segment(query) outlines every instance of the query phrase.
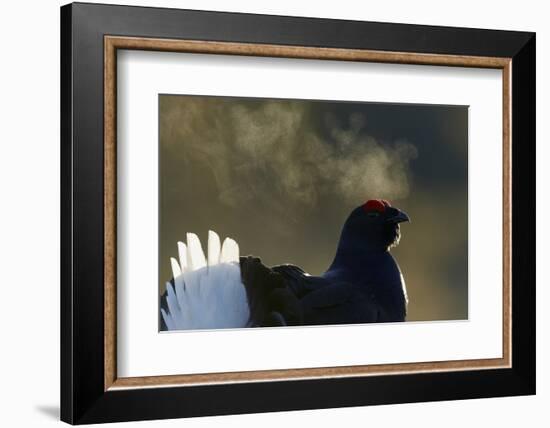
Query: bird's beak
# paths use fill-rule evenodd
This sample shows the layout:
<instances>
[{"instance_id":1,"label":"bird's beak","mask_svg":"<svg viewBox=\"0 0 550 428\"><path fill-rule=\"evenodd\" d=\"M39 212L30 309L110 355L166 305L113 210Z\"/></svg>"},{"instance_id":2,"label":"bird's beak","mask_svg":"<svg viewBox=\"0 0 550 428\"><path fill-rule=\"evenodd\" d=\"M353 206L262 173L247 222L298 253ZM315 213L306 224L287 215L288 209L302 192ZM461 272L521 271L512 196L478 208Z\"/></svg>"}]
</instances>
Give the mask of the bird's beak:
<instances>
[{"instance_id":1,"label":"bird's beak","mask_svg":"<svg viewBox=\"0 0 550 428\"><path fill-rule=\"evenodd\" d=\"M397 210L396 214L390 217L385 222L392 223L411 222L409 217L405 212L398 210Z\"/></svg>"}]
</instances>

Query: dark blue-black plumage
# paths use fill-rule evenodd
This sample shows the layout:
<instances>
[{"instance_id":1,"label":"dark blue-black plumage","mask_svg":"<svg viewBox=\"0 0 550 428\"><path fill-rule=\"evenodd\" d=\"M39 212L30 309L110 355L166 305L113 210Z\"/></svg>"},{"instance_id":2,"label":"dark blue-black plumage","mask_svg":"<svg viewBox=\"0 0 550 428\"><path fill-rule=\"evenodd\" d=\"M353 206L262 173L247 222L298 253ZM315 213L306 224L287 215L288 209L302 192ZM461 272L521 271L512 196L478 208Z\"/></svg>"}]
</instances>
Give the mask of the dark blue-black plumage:
<instances>
[{"instance_id":1,"label":"dark blue-black plumage","mask_svg":"<svg viewBox=\"0 0 550 428\"><path fill-rule=\"evenodd\" d=\"M400 222L410 221L407 215L383 200L370 200L354 209L344 223L334 259L327 271L320 276L311 276L295 265L279 265L270 269L262 265L259 259L249 257L241 258L241 269L251 308L251 320L253 325L305 325L340 324L405 321L407 298L404 280L398 265L389 250L400 241Z\"/></svg>"}]
</instances>

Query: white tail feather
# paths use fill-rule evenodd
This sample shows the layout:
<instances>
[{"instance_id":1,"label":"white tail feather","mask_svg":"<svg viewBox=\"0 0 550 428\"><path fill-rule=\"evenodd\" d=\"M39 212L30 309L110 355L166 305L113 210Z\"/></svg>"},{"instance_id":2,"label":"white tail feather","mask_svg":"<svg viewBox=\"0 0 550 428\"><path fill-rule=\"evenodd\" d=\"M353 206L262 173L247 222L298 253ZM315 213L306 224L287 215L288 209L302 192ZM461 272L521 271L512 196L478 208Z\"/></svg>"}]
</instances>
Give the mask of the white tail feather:
<instances>
[{"instance_id":1,"label":"white tail feather","mask_svg":"<svg viewBox=\"0 0 550 428\"><path fill-rule=\"evenodd\" d=\"M223 243L221 251L221 260L220 258L221 263L225 263L238 262L239 260L239 249L238 245L234 240L230 238L226 238Z\"/></svg>"},{"instance_id":2,"label":"white tail feather","mask_svg":"<svg viewBox=\"0 0 550 428\"><path fill-rule=\"evenodd\" d=\"M190 271L198 270L206 266L206 262L203 250L199 239L197 235L193 233L187 233L187 266Z\"/></svg>"},{"instance_id":3,"label":"white tail feather","mask_svg":"<svg viewBox=\"0 0 550 428\"><path fill-rule=\"evenodd\" d=\"M241 280L239 257L239 245L232 239L226 238L221 246L219 237L214 231L209 231L208 238L208 260L206 260L198 235L187 233L187 243L178 242L179 263L174 257L170 260L174 277L173 284L167 283L166 300L167 310L161 308L161 314L168 330L236 328L246 327L250 315L245 288Z\"/></svg>"},{"instance_id":4,"label":"white tail feather","mask_svg":"<svg viewBox=\"0 0 550 428\"><path fill-rule=\"evenodd\" d=\"M208 266L212 266L217 265L220 261L220 239L217 233L213 231L208 231Z\"/></svg>"},{"instance_id":5,"label":"white tail feather","mask_svg":"<svg viewBox=\"0 0 550 428\"><path fill-rule=\"evenodd\" d=\"M180 241L179 241L177 245L178 247L178 255L179 259L180 269L182 273L186 271L187 269L187 248L186 244Z\"/></svg>"},{"instance_id":6,"label":"white tail feather","mask_svg":"<svg viewBox=\"0 0 550 428\"><path fill-rule=\"evenodd\" d=\"M182 273L180 266L175 258L170 258L171 265L173 277L175 278L181 275Z\"/></svg>"}]
</instances>

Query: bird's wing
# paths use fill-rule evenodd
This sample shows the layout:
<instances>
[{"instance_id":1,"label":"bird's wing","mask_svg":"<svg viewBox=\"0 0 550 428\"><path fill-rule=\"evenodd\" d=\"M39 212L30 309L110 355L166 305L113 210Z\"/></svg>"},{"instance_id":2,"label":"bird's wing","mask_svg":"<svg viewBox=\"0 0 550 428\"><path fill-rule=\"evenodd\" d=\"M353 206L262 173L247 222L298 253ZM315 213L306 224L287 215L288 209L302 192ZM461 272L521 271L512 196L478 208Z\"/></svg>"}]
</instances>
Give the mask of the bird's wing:
<instances>
[{"instance_id":1,"label":"bird's wing","mask_svg":"<svg viewBox=\"0 0 550 428\"><path fill-rule=\"evenodd\" d=\"M303 323L312 325L319 324L369 323L378 321L381 308L375 297L367 288L341 280L328 279L323 277L311 276L297 266L287 264L276 266L272 269L283 276L288 286L299 299L302 312Z\"/></svg>"},{"instance_id":2,"label":"bird's wing","mask_svg":"<svg viewBox=\"0 0 550 428\"><path fill-rule=\"evenodd\" d=\"M377 322L379 318L380 307L373 294L367 292L364 287L359 286L345 282L335 282L331 282L310 292L301 299L301 303L304 319L304 324L344 324Z\"/></svg>"},{"instance_id":3,"label":"bird's wing","mask_svg":"<svg viewBox=\"0 0 550 428\"><path fill-rule=\"evenodd\" d=\"M273 266L272 270L282 275L284 278L288 286L296 296L300 299L312 292L329 284L329 282L324 278L310 275L299 267L291 264L286 264L282 265Z\"/></svg>"},{"instance_id":4,"label":"bird's wing","mask_svg":"<svg viewBox=\"0 0 550 428\"><path fill-rule=\"evenodd\" d=\"M256 257L249 256L241 257L240 261L242 280L246 288L250 311L250 326L274 326L297 325L302 324L302 316L299 300L287 285L287 282L281 274L266 266Z\"/></svg>"}]
</instances>

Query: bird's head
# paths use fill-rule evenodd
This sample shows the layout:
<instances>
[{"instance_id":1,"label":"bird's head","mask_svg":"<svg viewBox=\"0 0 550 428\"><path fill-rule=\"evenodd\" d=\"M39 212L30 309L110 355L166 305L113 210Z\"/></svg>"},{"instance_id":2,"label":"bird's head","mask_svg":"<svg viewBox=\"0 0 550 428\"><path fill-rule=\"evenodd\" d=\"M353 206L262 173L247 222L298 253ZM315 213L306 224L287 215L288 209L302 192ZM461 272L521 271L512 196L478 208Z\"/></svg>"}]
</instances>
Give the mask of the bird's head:
<instances>
[{"instance_id":1,"label":"bird's head","mask_svg":"<svg viewBox=\"0 0 550 428\"><path fill-rule=\"evenodd\" d=\"M400 231L400 223L411 221L406 213L391 205L388 201L379 199L371 199L353 210L346 221L342 234L342 238L347 244L357 248L365 248L384 251L398 244L401 236Z\"/></svg>"}]
</instances>

